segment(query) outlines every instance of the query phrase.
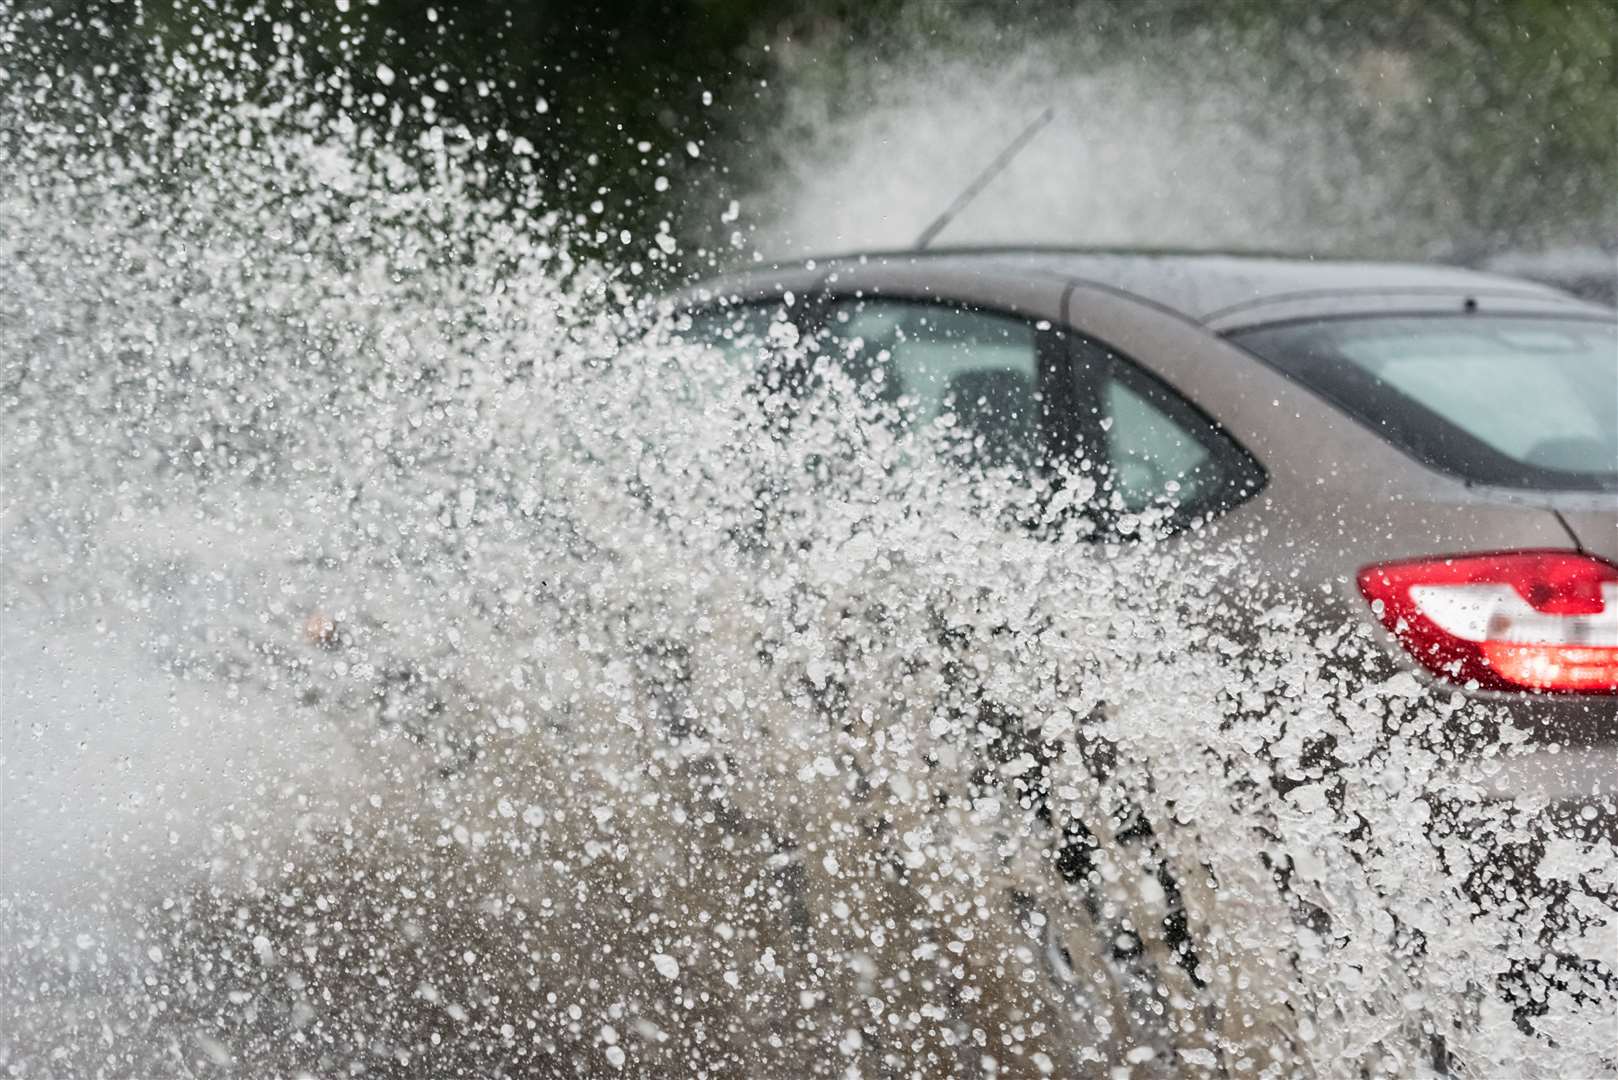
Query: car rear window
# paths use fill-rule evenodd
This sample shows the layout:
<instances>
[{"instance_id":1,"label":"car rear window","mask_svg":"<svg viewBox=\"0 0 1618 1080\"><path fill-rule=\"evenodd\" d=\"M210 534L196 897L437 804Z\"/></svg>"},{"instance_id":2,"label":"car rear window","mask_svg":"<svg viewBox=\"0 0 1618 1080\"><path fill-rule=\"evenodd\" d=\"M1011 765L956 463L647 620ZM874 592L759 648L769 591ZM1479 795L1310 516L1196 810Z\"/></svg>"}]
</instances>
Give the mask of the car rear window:
<instances>
[{"instance_id":1,"label":"car rear window","mask_svg":"<svg viewBox=\"0 0 1618 1080\"><path fill-rule=\"evenodd\" d=\"M1468 314L1451 316L1342 318L1254 328L1230 335L1235 342L1362 421L1398 447L1434 467L1479 484L1558 490L1618 490L1618 324L1597 318L1514 317Z\"/></svg>"}]
</instances>

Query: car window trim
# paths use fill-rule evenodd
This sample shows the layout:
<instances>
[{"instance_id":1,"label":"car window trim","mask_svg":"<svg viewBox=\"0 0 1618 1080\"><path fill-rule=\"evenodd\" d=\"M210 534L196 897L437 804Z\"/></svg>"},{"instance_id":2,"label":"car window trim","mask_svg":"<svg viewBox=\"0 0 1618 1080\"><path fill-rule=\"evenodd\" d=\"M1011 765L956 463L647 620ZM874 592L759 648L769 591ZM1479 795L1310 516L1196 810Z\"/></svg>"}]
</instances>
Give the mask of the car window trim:
<instances>
[{"instance_id":1,"label":"car window trim","mask_svg":"<svg viewBox=\"0 0 1618 1080\"><path fill-rule=\"evenodd\" d=\"M1072 302L1076 290L1091 287L1091 283L1076 279L1068 283L1061 302L1067 337L1074 409L1067 412L1074 430L1065 438L1104 449L1106 440L1099 428L1101 405L1100 390L1108 374L1117 378L1165 413L1229 470L1229 480L1210 498L1196 504L1181 504L1172 508L1171 531L1181 531L1199 518L1212 519L1254 499L1269 483L1269 473L1258 456L1225 425L1168 380L1105 339L1084 329L1075 317ZM1105 358L1094 373L1081 373L1080 350L1088 346ZM1098 423L1089 431L1090 442L1084 442L1085 406L1093 407Z\"/></svg>"},{"instance_id":2,"label":"car window trim","mask_svg":"<svg viewBox=\"0 0 1618 1080\"><path fill-rule=\"evenodd\" d=\"M1218 470L1220 482L1213 491L1196 501L1175 503L1170 509L1171 532L1181 530L1199 519L1212 519L1254 498L1267 485L1268 473L1257 458L1235 436L1197 404L1160 377L1108 343L1076 331L1069 336L1070 365L1073 382L1084 387L1076 392L1076 400L1090 404L1097 421L1093 426L1085 425L1083 416L1075 416L1075 425L1088 426L1089 445L1097 446L1098 464L1103 471L1112 469L1105 430L1100 427L1103 409L1103 388L1109 379L1119 382L1161 412L1177 428L1208 452L1208 464ZM1093 357L1080 357L1083 349L1093 350Z\"/></svg>"}]
</instances>

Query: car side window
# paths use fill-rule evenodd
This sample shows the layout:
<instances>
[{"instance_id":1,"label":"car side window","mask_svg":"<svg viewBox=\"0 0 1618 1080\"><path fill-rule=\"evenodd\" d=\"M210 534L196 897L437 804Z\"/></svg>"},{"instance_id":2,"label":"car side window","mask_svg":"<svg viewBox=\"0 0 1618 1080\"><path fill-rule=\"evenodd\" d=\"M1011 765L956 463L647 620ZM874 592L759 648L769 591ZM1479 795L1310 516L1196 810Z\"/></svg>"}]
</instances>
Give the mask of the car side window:
<instances>
[{"instance_id":1,"label":"car side window","mask_svg":"<svg viewBox=\"0 0 1618 1080\"><path fill-rule=\"evenodd\" d=\"M729 304L699 309L690 313L690 328L684 333L689 339L720 348L737 363L738 369L751 370L773 350L796 343L800 334L784 302L776 297L761 301Z\"/></svg>"},{"instance_id":2,"label":"car side window","mask_svg":"<svg viewBox=\"0 0 1618 1080\"><path fill-rule=\"evenodd\" d=\"M1064 461L1096 481L1096 492L1083 512L1094 517L1103 534L1118 535L1123 521L1153 511L1155 531L1173 531L1242 503L1263 487L1264 470L1209 418L1164 383L1103 344L1074 334L1044 329L1015 316L942 303L881 298L844 297L829 301L802 330L782 298L720 305L691 312L689 337L718 347L735 360L738 374L779 386L771 375L795 379L816 354L833 357L870 398L891 406L894 423L915 432L936 424L949 432L950 454L971 467L1009 466L1021 472Z\"/></svg>"},{"instance_id":3,"label":"car side window","mask_svg":"<svg viewBox=\"0 0 1618 1080\"><path fill-rule=\"evenodd\" d=\"M893 406L896 422L916 432L932 426L949 429L951 446L963 462L984 467L1009 466L1026 471L1042 456L1040 356L1033 324L1007 315L933 303L867 298L833 300L825 316L822 350L836 357L847 372L877 399Z\"/></svg>"},{"instance_id":4,"label":"car side window","mask_svg":"<svg viewBox=\"0 0 1618 1080\"><path fill-rule=\"evenodd\" d=\"M1172 531L1198 517L1212 516L1245 500L1263 484L1263 473L1258 464L1214 423L1173 390L1131 362L1099 344L1079 339L1074 342L1075 407L1079 415L1078 445L1101 477L1096 502L1103 518L1137 514L1154 509L1162 510L1161 527Z\"/></svg>"}]
</instances>

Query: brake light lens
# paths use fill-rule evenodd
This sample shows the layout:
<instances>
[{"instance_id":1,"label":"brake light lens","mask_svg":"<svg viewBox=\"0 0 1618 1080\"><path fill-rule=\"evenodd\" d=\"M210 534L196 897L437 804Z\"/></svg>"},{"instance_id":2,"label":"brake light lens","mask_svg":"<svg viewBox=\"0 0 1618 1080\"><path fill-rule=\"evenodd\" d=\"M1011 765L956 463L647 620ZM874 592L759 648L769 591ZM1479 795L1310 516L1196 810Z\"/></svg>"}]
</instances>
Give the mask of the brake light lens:
<instances>
[{"instance_id":1,"label":"brake light lens","mask_svg":"<svg viewBox=\"0 0 1618 1080\"><path fill-rule=\"evenodd\" d=\"M1359 588L1381 621L1420 664L1449 681L1492 689L1618 695L1618 567L1592 556L1560 551L1526 551L1402 561L1365 567L1358 575Z\"/></svg>"}]
</instances>

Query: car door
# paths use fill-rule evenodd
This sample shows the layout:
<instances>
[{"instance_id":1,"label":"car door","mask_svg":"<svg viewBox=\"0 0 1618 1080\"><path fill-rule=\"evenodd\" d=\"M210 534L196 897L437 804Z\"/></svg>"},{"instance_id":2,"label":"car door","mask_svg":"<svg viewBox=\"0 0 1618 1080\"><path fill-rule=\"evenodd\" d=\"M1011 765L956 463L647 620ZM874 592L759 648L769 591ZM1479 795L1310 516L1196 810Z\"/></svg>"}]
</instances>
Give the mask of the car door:
<instances>
[{"instance_id":1,"label":"car door","mask_svg":"<svg viewBox=\"0 0 1618 1080\"><path fill-rule=\"evenodd\" d=\"M1009 312L945 300L902 297L832 295L821 306L815 331L823 355L828 355L885 410L890 422L907 434L932 434L930 441L966 469L1007 469L1023 481L1049 468L1053 433L1049 388L1064 375L1066 360L1062 336L1052 325Z\"/></svg>"},{"instance_id":2,"label":"car door","mask_svg":"<svg viewBox=\"0 0 1618 1080\"><path fill-rule=\"evenodd\" d=\"M939 294L938 289L889 287L832 289L809 298L774 293L700 308L692 314L693 333L743 360L761 362L801 344L834 360L875 399L892 407L893 422L913 432L942 423L953 428L952 454L966 468L1009 468L1022 479L1089 476L1095 490L1084 510L1094 521L1098 537L1171 532L1218 515L1251 497L1264 485L1265 471L1217 423L1158 378L1101 340L1023 309Z\"/></svg>"},{"instance_id":3,"label":"car door","mask_svg":"<svg viewBox=\"0 0 1618 1080\"><path fill-rule=\"evenodd\" d=\"M777 300L711 317L704 323L725 347L743 354L799 334L813 342L816 355L832 357L873 400L889 407L889 421L912 433L942 423L953 436L936 444L968 469L997 470L1017 481L1081 482L1092 496L1077 509L1094 522L1096 539L1118 539L1180 529L1249 497L1261 487L1264 474L1249 454L1196 407L1114 349L1047 318L978 301L907 291L847 291L787 309ZM1132 805L1084 822L1047 803L1035 766L1018 774L1024 805L1049 830L1053 867L1081 899L1076 909L1043 909L1034 924L1043 927L1040 954L1059 983L1077 985L1071 956L1088 953L1095 938L1127 981L1184 988L1197 963L1175 870L1151 827L1118 828L1118 823L1165 820ZM1092 853L1100 847L1128 848L1132 862L1153 870L1167 910L1120 908L1101 894ZM986 753L1003 766L1030 746L1013 704L980 698L975 714L1001 731ZM1106 546L1081 544L1075 557L1109 558ZM988 769L982 783L991 788L1004 782L999 771Z\"/></svg>"}]
</instances>

